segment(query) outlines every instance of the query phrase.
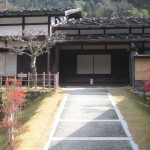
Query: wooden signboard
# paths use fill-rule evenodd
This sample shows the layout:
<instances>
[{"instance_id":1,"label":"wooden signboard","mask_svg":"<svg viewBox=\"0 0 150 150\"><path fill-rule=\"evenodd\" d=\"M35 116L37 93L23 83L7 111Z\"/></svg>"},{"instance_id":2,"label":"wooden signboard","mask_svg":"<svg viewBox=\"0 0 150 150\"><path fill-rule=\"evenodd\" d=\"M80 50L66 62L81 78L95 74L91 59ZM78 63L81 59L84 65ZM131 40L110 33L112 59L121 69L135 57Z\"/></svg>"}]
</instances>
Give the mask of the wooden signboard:
<instances>
[{"instance_id":1,"label":"wooden signboard","mask_svg":"<svg viewBox=\"0 0 150 150\"><path fill-rule=\"evenodd\" d=\"M21 78L22 77L23 78L27 77L27 74L18 74L18 77Z\"/></svg>"},{"instance_id":2,"label":"wooden signboard","mask_svg":"<svg viewBox=\"0 0 150 150\"><path fill-rule=\"evenodd\" d=\"M135 80L150 80L150 58L135 58Z\"/></svg>"}]
</instances>

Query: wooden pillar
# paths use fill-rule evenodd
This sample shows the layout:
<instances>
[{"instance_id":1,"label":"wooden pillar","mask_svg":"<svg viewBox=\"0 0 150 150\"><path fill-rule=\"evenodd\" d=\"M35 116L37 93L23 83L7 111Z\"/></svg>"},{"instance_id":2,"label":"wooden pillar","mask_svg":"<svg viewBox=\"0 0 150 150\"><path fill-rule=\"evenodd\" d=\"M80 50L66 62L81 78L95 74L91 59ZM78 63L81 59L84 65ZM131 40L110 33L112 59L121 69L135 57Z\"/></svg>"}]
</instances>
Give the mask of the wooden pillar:
<instances>
[{"instance_id":1,"label":"wooden pillar","mask_svg":"<svg viewBox=\"0 0 150 150\"><path fill-rule=\"evenodd\" d=\"M51 27L51 18L52 17L48 16L48 35L52 34L51 33L50 29Z\"/></svg>"},{"instance_id":2,"label":"wooden pillar","mask_svg":"<svg viewBox=\"0 0 150 150\"><path fill-rule=\"evenodd\" d=\"M59 45L56 45L55 48L55 73L59 72L59 53L60 49L59 51Z\"/></svg>"},{"instance_id":3,"label":"wooden pillar","mask_svg":"<svg viewBox=\"0 0 150 150\"><path fill-rule=\"evenodd\" d=\"M56 77L56 82L57 86L56 84L57 88L59 85L59 76L58 78L59 74L59 51L60 51L59 47L60 49L59 45L56 45L55 48L55 72L57 79Z\"/></svg>"},{"instance_id":4,"label":"wooden pillar","mask_svg":"<svg viewBox=\"0 0 150 150\"><path fill-rule=\"evenodd\" d=\"M135 88L135 56L137 53L137 49L134 44L135 43L131 43L130 53L131 51L130 56L130 75L131 85L134 90Z\"/></svg>"},{"instance_id":5,"label":"wooden pillar","mask_svg":"<svg viewBox=\"0 0 150 150\"><path fill-rule=\"evenodd\" d=\"M2 84L3 80L2 82L3 79L1 74L0 76L0 89L2 86Z\"/></svg>"},{"instance_id":6,"label":"wooden pillar","mask_svg":"<svg viewBox=\"0 0 150 150\"><path fill-rule=\"evenodd\" d=\"M130 86L132 86L132 73L131 60L131 51L129 54L129 76L130 82Z\"/></svg>"},{"instance_id":7,"label":"wooden pillar","mask_svg":"<svg viewBox=\"0 0 150 150\"><path fill-rule=\"evenodd\" d=\"M50 71L50 50L48 50L47 57L47 75Z\"/></svg>"}]
</instances>

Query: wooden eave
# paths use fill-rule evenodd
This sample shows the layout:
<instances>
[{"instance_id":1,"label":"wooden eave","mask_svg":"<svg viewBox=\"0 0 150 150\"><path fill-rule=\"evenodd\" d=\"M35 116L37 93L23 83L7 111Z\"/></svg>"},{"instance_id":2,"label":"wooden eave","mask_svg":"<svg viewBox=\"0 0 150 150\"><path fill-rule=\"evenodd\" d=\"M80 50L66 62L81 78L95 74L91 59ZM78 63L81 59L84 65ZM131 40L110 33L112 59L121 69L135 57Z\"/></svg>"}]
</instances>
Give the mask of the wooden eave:
<instances>
[{"instance_id":1,"label":"wooden eave","mask_svg":"<svg viewBox=\"0 0 150 150\"><path fill-rule=\"evenodd\" d=\"M102 39L72 39L68 40L70 39L62 40L57 40L56 44L57 43L58 44L73 43L77 44L76 43L80 44L89 43L129 43L133 42L136 43L140 43L138 42L142 43L145 42L143 43L148 43L150 42L150 38L146 38L136 39L132 38L134 39L110 39L112 38L108 39L110 38L106 39L108 38L104 38Z\"/></svg>"},{"instance_id":2,"label":"wooden eave","mask_svg":"<svg viewBox=\"0 0 150 150\"><path fill-rule=\"evenodd\" d=\"M116 29L129 28L133 27L134 28L144 28L142 27L149 28L150 26L150 24L128 24L114 25L72 25L65 24L56 26L53 27L55 31L56 30L58 29L61 30L65 29L64 30L79 29L106 29L104 28L108 29L106 28L112 29Z\"/></svg>"}]
</instances>

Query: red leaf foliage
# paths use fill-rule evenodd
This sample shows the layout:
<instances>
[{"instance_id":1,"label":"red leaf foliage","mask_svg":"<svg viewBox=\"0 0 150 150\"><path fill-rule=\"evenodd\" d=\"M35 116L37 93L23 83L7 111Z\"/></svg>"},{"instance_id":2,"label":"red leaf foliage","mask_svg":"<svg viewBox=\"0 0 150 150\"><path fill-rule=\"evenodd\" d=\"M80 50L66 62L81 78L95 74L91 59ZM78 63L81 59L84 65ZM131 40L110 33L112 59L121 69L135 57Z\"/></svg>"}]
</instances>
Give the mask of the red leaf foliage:
<instances>
[{"instance_id":1,"label":"red leaf foliage","mask_svg":"<svg viewBox=\"0 0 150 150\"><path fill-rule=\"evenodd\" d=\"M7 131L9 136L14 136L16 139L16 132L15 132L18 127L19 129L20 123L21 125L19 118L19 112L21 112L21 107L24 106L26 99L25 99L27 95L25 92L26 91L21 90L19 87L21 83L15 79L9 79L5 81L6 90L3 94L2 99L2 103L0 107L0 111L3 112L4 116L4 117L0 123L0 127L3 127ZM11 141L7 140L11 143L14 143L14 138L11 138ZM12 131L8 129L12 129L15 131L12 133L9 132ZM13 145L15 144L11 144Z\"/></svg>"},{"instance_id":2,"label":"red leaf foliage","mask_svg":"<svg viewBox=\"0 0 150 150\"><path fill-rule=\"evenodd\" d=\"M150 81L148 81L144 83L144 91L146 92L150 91Z\"/></svg>"}]
</instances>

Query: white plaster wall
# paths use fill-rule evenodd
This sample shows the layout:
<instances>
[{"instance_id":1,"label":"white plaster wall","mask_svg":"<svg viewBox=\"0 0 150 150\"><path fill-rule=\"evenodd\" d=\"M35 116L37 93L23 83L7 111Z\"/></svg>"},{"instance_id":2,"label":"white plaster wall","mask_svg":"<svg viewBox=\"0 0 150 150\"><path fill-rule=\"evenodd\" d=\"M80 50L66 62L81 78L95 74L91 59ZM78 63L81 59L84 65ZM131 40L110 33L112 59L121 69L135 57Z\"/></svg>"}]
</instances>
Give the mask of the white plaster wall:
<instances>
[{"instance_id":1,"label":"white plaster wall","mask_svg":"<svg viewBox=\"0 0 150 150\"><path fill-rule=\"evenodd\" d=\"M93 74L93 55L78 55L77 58L77 74Z\"/></svg>"},{"instance_id":2,"label":"white plaster wall","mask_svg":"<svg viewBox=\"0 0 150 150\"><path fill-rule=\"evenodd\" d=\"M5 53L0 53L0 75L4 75L5 73Z\"/></svg>"},{"instance_id":3,"label":"white plaster wall","mask_svg":"<svg viewBox=\"0 0 150 150\"><path fill-rule=\"evenodd\" d=\"M8 76L12 75L16 75L17 71L17 55L13 53L0 53L0 75L4 75L7 76L8 74Z\"/></svg>"},{"instance_id":4,"label":"white plaster wall","mask_svg":"<svg viewBox=\"0 0 150 150\"><path fill-rule=\"evenodd\" d=\"M129 47L129 45L107 45L107 49L128 49Z\"/></svg>"},{"instance_id":5,"label":"white plaster wall","mask_svg":"<svg viewBox=\"0 0 150 150\"><path fill-rule=\"evenodd\" d=\"M129 29L106 29L106 34L128 34L129 33Z\"/></svg>"},{"instance_id":6,"label":"white plaster wall","mask_svg":"<svg viewBox=\"0 0 150 150\"><path fill-rule=\"evenodd\" d=\"M0 24L21 24L22 22L22 17L17 17L19 18L0 18Z\"/></svg>"},{"instance_id":7,"label":"white plaster wall","mask_svg":"<svg viewBox=\"0 0 150 150\"><path fill-rule=\"evenodd\" d=\"M82 35L86 34L84 35L89 34L104 34L104 33L103 29L98 29L92 30L88 29L90 30L80 30L80 33L81 35L84 34Z\"/></svg>"},{"instance_id":8,"label":"white plaster wall","mask_svg":"<svg viewBox=\"0 0 150 150\"><path fill-rule=\"evenodd\" d=\"M25 17L25 23L48 23L48 17Z\"/></svg>"},{"instance_id":9,"label":"white plaster wall","mask_svg":"<svg viewBox=\"0 0 150 150\"><path fill-rule=\"evenodd\" d=\"M105 45L83 45L83 49L87 49L92 50L93 49L94 50L105 49Z\"/></svg>"},{"instance_id":10,"label":"white plaster wall","mask_svg":"<svg viewBox=\"0 0 150 150\"><path fill-rule=\"evenodd\" d=\"M47 35L48 33L48 25L26 25L25 28L26 32L29 33L27 32L31 33L33 31L41 31L45 34ZM36 34L36 33L35 32L35 34ZM42 35L42 34L41 33L41 35Z\"/></svg>"},{"instance_id":11,"label":"white plaster wall","mask_svg":"<svg viewBox=\"0 0 150 150\"><path fill-rule=\"evenodd\" d=\"M55 17L51 17L51 25L54 25L55 23Z\"/></svg>"},{"instance_id":12,"label":"white plaster wall","mask_svg":"<svg viewBox=\"0 0 150 150\"><path fill-rule=\"evenodd\" d=\"M141 28L137 28L135 29L131 29L131 33L142 33L142 29Z\"/></svg>"},{"instance_id":13,"label":"white plaster wall","mask_svg":"<svg viewBox=\"0 0 150 150\"><path fill-rule=\"evenodd\" d=\"M2 36L9 35L7 36L14 35L21 35L22 30L22 26L0 26L0 36Z\"/></svg>"},{"instance_id":14,"label":"white plaster wall","mask_svg":"<svg viewBox=\"0 0 150 150\"><path fill-rule=\"evenodd\" d=\"M94 55L94 74L111 74L111 55Z\"/></svg>"},{"instance_id":15,"label":"white plaster wall","mask_svg":"<svg viewBox=\"0 0 150 150\"><path fill-rule=\"evenodd\" d=\"M150 28L145 28L144 31L144 33L150 33Z\"/></svg>"},{"instance_id":16,"label":"white plaster wall","mask_svg":"<svg viewBox=\"0 0 150 150\"><path fill-rule=\"evenodd\" d=\"M78 35L78 30L63 30L61 31L68 35Z\"/></svg>"}]
</instances>

